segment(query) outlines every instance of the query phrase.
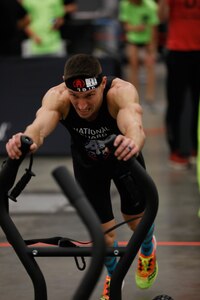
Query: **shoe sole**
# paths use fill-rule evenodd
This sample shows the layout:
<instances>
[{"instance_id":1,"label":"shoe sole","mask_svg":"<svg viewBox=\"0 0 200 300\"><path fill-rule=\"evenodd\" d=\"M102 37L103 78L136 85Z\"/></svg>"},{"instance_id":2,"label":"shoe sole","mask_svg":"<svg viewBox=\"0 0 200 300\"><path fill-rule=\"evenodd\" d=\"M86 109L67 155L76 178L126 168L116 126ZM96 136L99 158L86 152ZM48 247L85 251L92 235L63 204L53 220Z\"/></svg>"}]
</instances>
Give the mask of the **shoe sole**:
<instances>
[{"instance_id":1,"label":"shoe sole","mask_svg":"<svg viewBox=\"0 0 200 300\"><path fill-rule=\"evenodd\" d=\"M173 162L169 162L169 165L171 169L181 171L182 170L186 170L190 169L191 165L190 163L185 164L181 164Z\"/></svg>"}]
</instances>

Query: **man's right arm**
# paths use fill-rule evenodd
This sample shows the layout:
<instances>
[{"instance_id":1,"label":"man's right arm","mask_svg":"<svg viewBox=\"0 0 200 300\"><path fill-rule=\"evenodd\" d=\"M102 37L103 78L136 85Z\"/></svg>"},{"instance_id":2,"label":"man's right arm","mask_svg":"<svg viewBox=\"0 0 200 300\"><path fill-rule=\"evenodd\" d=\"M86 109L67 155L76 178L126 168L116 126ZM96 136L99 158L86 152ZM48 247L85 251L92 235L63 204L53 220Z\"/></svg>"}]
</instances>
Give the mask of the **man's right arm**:
<instances>
[{"instance_id":1,"label":"man's right arm","mask_svg":"<svg viewBox=\"0 0 200 300\"><path fill-rule=\"evenodd\" d=\"M21 148L21 135L25 135L29 137L33 140L33 144L31 146L30 151L34 152L42 145L45 138L54 130L62 116L62 106L61 108L62 101L56 101L57 96L55 92L47 92L43 100L41 108L37 111L35 120L28 126L23 133L18 133L12 136L12 138L7 142L6 147L7 152L10 158L14 159L18 159L21 155L20 146Z\"/></svg>"}]
</instances>

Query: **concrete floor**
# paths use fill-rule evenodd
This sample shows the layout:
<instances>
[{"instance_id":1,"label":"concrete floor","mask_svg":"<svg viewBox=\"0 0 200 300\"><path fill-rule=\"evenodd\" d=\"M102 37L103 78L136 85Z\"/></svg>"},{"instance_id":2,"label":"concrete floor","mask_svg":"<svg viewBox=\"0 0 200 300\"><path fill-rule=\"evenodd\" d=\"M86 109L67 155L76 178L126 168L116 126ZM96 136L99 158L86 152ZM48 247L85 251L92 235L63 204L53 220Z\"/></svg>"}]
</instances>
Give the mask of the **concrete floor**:
<instances>
[{"instance_id":1,"label":"concrete floor","mask_svg":"<svg viewBox=\"0 0 200 300\"><path fill-rule=\"evenodd\" d=\"M160 294L168 294L175 300L199 300L200 284L200 220L197 216L197 211L199 207L199 193L196 178L196 165L186 171L175 171L168 166L168 148L165 140L164 123L163 123L165 107L164 87L165 71L162 64L157 65L157 95L156 99L157 113L152 113L144 105L144 123L147 135L147 140L143 151L146 161L148 171L156 184L159 194L159 209L156 221L156 228L155 232L158 243L157 254L159 266L159 275L153 287L148 290L139 290L135 285L134 278L135 260L125 279L125 284L122 295L124 300L149 300ZM33 168L36 175L19 198L18 203L10 202L10 210L12 218L24 239L33 238L58 236L69 237L80 240L90 240L88 234L74 209L70 206L52 177L51 172L56 166L65 165L72 171L71 157L35 157ZM0 300L34 300L32 283L11 247L7 246L4 234L0 228ZM38 258L37 260L44 274L47 283L49 300L64 299L70 300L84 275L84 271L78 271L72 258ZM119 198L113 185L112 190L113 206L117 222L122 221L119 211ZM96 300L100 298L105 274L104 270L92 295L90 300ZM118 238L122 241L129 240L131 233L125 224L118 229ZM85 259L89 264L89 258Z\"/></svg>"}]
</instances>

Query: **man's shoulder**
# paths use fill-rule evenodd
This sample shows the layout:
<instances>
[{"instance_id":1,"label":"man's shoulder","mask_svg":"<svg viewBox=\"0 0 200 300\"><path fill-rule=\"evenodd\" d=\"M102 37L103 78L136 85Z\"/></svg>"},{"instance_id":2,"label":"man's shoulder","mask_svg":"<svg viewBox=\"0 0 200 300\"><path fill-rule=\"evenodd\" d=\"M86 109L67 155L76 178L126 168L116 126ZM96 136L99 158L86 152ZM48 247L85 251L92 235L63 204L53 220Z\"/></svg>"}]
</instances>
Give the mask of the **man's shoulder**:
<instances>
[{"instance_id":1,"label":"man's shoulder","mask_svg":"<svg viewBox=\"0 0 200 300\"><path fill-rule=\"evenodd\" d=\"M48 90L44 96L43 100L49 102L53 103L57 106L59 107L64 105L65 106L69 101L69 94L67 89L64 83L63 83L56 86L52 87Z\"/></svg>"},{"instance_id":2,"label":"man's shoulder","mask_svg":"<svg viewBox=\"0 0 200 300\"><path fill-rule=\"evenodd\" d=\"M50 88L47 92L46 94L58 94L56 95L68 94L67 88L66 87L64 83L60 83L62 84L59 84Z\"/></svg>"},{"instance_id":3,"label":"man's shoulder","mask_svg":"<svg viewBox=\"0 0 200 300\"><path fill-rule=\"evenodd\" d=\"M60 113L61 116L66 116L69 110L70 105L69 96L67 89L65 86L65 84L61 84L50 88L46 93L43 98L42 102L43 106L49 109L49 110L53 110Z\"/></svg>"},{"instance_id":4,"label":"man's shoulder","mask_svg":"<svg viewBox=\"0 0 200 300\"><path fill-rule=\"evenodd\" d=\"M125 80L118 77L117 77L113 79L112 83L111 88L115 88L124 87L131 86L133 85L129 82Z\"/></svg>"},{"instance_id":5,"label":"man's shoulder","mask_svg":"<svg viewBox=\"0 0 200 300\"><path fill-rule=\"evenodd\" d=\"M110 90L108 92L108 97L114 97L120 94L125 92L126 91L130 91L130 92L134 89L135 89L133 85L129 82L120 78L116 77L112 82L112 84Z\"/></svg>"}]
</instances>

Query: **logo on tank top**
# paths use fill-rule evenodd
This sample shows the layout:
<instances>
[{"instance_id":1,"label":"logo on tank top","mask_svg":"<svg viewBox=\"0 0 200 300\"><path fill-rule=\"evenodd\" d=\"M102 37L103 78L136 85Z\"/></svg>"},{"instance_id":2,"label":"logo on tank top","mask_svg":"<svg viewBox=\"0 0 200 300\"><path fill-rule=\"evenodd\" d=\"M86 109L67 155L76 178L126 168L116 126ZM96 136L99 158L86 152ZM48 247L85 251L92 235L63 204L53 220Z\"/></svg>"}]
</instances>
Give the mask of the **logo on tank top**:
<instances>
[{"instance_id":1,"label":"logo on tank top","mask_svg":"<svg viewBox=\"0 0 200 300\"><path fill-rule=\"evenodd\" d=\"M89 140L85 145L85 149L88 156L89 157L94 160L104 160L108 157L110 152L109 151L105 146L105 145L104 141L100 140Z\"/></svg>"},{"instance_id":2,"label":"logo on tank top","mask_svg":"<svg viewBox=\"0 0 200 300\"><path fill-rule=\"evenodd\" d=\"M105 146L104 140L110 135L110 128L102 126L103 127L101 127L97 129L93 129L85 127L86 128L74 128L75 131L86 140L84 142L84 147L85 151L87 154L87 156L94 160L103 160L107 158L109 154L108 150Z\"/></svg>"}]
</instances>

